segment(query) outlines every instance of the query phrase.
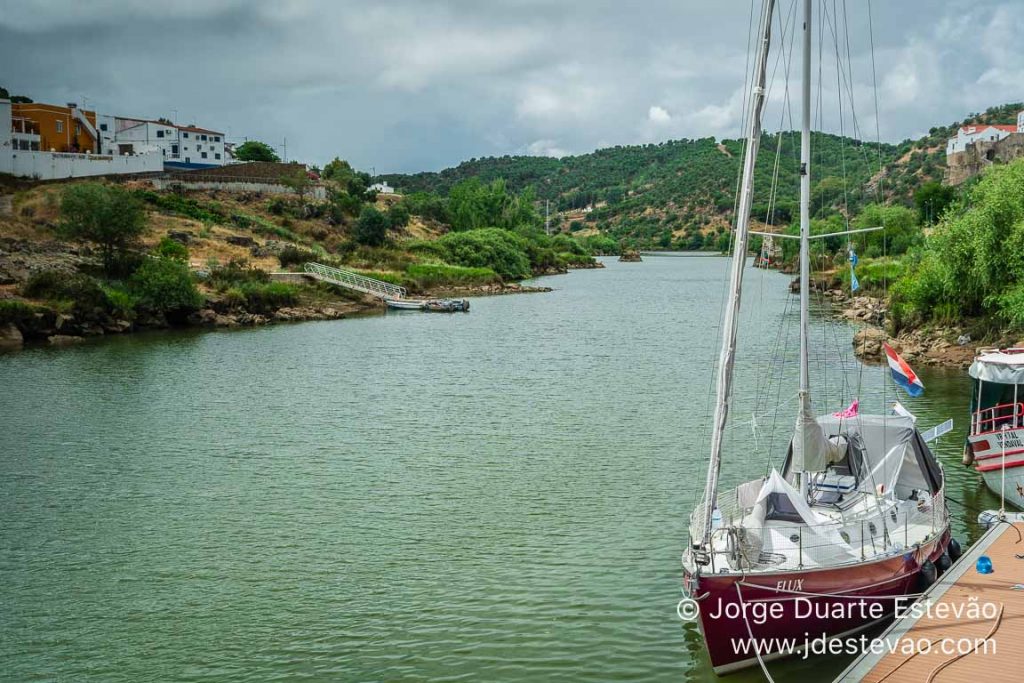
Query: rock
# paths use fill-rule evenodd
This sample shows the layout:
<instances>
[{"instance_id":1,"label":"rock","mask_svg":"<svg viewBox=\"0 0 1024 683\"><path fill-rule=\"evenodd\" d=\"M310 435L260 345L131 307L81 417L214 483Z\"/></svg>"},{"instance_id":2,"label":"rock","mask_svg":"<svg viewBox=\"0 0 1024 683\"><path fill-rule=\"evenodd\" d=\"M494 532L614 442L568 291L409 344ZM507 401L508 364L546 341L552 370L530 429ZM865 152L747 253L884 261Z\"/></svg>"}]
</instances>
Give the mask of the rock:
<instances>
[{"instance_id":1,"label":"rock","mask_svg":"<svg viewBox=\"0 0 1024 683\"><path fill-rule=\"evenodd\" d=\"M193 239L193 233L186 231L167 231L167 237L172 240L180 243L187 246Z\"/></svg>"},{"instance_id":2,"label":"rock","mask_svg":"<svg viewBox=\"0 0 1024 683\"><path fill-rule=\"evenodd\" d=\"M132 323L127 320L112 320L103 324L104 331L110 333L124 333L130 331L132 327Z\"/></svg>"},{"instance_id":3,"label":"rock","mask_svg":"<svg viewBox=\"0 0 1024 683\"><path fill-rule=\"evenodd\" d=\"M0 326L0 350L12 350L22 348L24 340L22 333L13 323L8 323Z\"/></svg>"},{"instance_id":4,"label":"rock","mask_svg":"<svg viewBox=\"0 0 1024 683\"><path fill-rule=\"evenodd\" d=\"M874 360L881 360L884 352L882 345L888 340L885 331L874 327L863 327L854 334L853 341L853 345L857 356L863 359Z\"/></svg>"},{"instance_id":5,"label":"rock","mask_svg":"<svg viewBox=\"0 0 1024 683\"><path fill-rule=\"evenodd\" d=\"M48 338L50 345L55 346L68 346L80 343L84 341L84 338L80 336L68 335L53 335Z\"/></svg>"},{"instance_id":6,"label":"rock","mask_svg":"<svg viewBox=\"0 0 1024 683\"><path fill-rule=\"evenodd\" d=\"M624 250L620 256L618 260L621 262L641 262L642 260L640 253L636 250Z\"/></svg>"},{"instance_id":7,"label":"rock","mask_svg":"<svg viewBox=\"0 0 1024 683\"><path fill-rule=\"evenodd\" d=\"M257 244L253 238L248 236L230 235L225 238L227 243L239 246L250 248Z\"/></svg>"},{"instance_id":8,"label":"rock","mask_svg":"<svg viewBox=\"0 0 1024 683\"><path fill-rule=\"evenodd\" d=\"M216 314L212 323L218 327L235 327L239 325L239 321L233 316Z\"/></svg>"},{"instance_id":9,"label":"rock","mask_svg":"<svg viewBox=\"0 0 1024 683\"><path fill-rule=\"evenodd\" d=\"M971 338L969 334L961 334L957 339L957 344L960 346L966 346L971 342Z\"/></svg>"}]
</instances>

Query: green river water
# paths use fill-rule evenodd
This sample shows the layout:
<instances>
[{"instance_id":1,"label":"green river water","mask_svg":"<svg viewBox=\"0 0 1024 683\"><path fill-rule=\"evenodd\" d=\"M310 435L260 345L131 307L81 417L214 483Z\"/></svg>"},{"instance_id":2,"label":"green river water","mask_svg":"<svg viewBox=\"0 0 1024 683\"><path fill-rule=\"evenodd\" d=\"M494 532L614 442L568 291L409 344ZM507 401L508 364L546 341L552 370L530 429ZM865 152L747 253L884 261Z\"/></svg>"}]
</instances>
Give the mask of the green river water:
<instances>
[{"instance_id":1,"label":"green river water","mask_svg":"<svg viewBox=\"0 0 1024 683\"><path fill-rule=\"evenodd\" d=\"M638 265L606 260L607 268L543 279L552 293L474 299L469 315L407 313L217 333L156 333L113 338L61 350L39 348L0 357L0 679L19 681L290 681L650 681L713 680L697 630L676 617L687 516L703 479L707 448L704 427L727 259L650 257ZM784 450L796 384L795 312L784 275L750 270L745 296L735 414L722 486L763 474L774 423L775 453ZM919 369L927 388L923 397L904 401L926 427L952 416L958 428L937 445L948 481L957 537L973 540L977 510L997 504L975 474L959 465L969 386L962 372ZM858 384L868 410L896 396L878 368L863 368L849 357L851 328L815 317L815 383ZM776 420L762 409L756 437L750 419L776 343L788 339L783 376L767 393L785 403ZM848 661L844 658L770 665L778 680L826 680ZM821 412L843 408L850 398L836 390L815 394ZM730 676L736 682L761 680L757 671Z\"/></svg>"}]
</instances>

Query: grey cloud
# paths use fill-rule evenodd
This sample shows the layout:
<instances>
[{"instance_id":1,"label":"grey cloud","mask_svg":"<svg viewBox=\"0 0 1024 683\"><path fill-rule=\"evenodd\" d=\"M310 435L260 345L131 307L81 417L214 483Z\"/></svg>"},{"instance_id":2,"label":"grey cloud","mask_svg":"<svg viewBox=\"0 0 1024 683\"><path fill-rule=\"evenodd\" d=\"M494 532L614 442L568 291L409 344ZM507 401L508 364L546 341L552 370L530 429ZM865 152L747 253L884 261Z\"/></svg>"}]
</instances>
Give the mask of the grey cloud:
<instances>
[{"instance_id":1,"label":"grey cloud","mask_svg":"<svg viewBox=\"0 0 1024 683\"><path fill-rule=\"evenodd\" d=\"M226 0L148 2L143 0L29 1L0 0L0 84L41 101L77 101L86 96L91 107L132 116L171 116L228 131L232 138L260 138L277 145L287 136L289 156L320 164L339 154L360 167L388 171L435 169L472 157L511 153L561 154L585 152L602 145L650 142L676 137L738 136L750 3L745 0L656 0L634 4L601 0L524 0L427 2L416 0L275 2ZM1024 23L1012 0L968 2L911 1L872 4L882 139L899 140L994 104L1022 99L1024 72L1015 54ZM858 120L863 134L873 135L875 125L865 2L847 0ZM776 128L785 102L785 88L777 81L765 122ZM821 91L825 105L836 100L834 72ZM839 117L825 106L820 114L826 128L836 129ZM779 0L780 14L788 16L791 0ZM827 1L826 6L841 13L844 0Z\"/></svg>"}]
</instances>

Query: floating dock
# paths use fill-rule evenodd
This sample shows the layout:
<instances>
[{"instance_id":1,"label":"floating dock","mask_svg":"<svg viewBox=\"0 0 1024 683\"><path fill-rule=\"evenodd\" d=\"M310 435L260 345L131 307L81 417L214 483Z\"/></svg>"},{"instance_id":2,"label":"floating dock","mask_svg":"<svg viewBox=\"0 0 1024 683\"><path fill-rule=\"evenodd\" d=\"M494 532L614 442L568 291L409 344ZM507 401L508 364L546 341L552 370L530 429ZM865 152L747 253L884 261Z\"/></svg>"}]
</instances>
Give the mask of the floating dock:
<instances>
[{"instance_id":1,"label":"floating dock","mask_svg":"<svg viewBox=\"0 0 1024 683\"><path fill-rule=\"evenodd\" d=\"M877 647L868 648L836 679L835 683L874 683L911 681L925 683L978 683L982 681L1024 681L1024 558L1024 526L1024 519L1019 515L1007 515L1007 522L996 523L928 590L915 607L906 607L903 618L898 618L876 641ZM990 558L993 572L980 574L975 566L981 556Z\"/></svg>"}]
</instances>

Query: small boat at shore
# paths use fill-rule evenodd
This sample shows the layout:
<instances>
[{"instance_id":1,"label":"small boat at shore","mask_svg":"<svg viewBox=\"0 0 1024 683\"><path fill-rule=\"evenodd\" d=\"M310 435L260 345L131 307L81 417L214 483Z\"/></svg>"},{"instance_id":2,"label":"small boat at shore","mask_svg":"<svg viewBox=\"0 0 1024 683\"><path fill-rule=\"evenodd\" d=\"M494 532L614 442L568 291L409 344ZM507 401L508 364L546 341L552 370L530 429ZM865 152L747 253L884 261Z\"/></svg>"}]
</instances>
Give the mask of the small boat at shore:
<instances>
[{"instance_id":1,"label":"small boat at shore","mask_svg":"<svg viewBox=\"0 0 1024 683\"><path fill-rule=\"evenodd\" d=\"M1024 509L1024 348L981 349L970 367L969 373L973 380L970 412L971 424L964 456L964 464L973 466L982 476L989 489L1020 509Z\"/></svg>"},{"instance_id":2,"label":"small boat at shore","mask_svg":"<svg viewBox=\"0 0 1024 683\"><path fill-rule=\"evenodd\" d=\"M417 310L431 312L468 312L470 307L469 301L465 299L386 299L385 302L388 308L398 310Z\"/></svg>"}]
</instances>

